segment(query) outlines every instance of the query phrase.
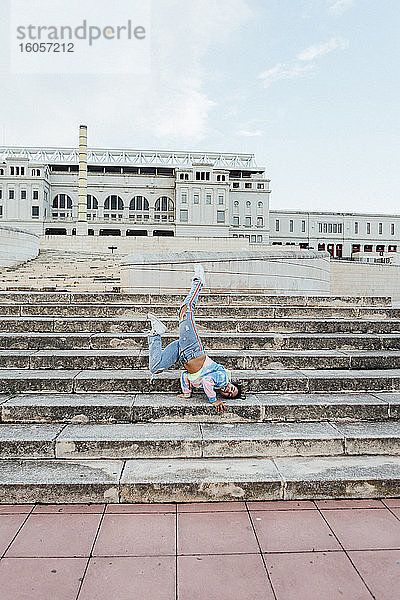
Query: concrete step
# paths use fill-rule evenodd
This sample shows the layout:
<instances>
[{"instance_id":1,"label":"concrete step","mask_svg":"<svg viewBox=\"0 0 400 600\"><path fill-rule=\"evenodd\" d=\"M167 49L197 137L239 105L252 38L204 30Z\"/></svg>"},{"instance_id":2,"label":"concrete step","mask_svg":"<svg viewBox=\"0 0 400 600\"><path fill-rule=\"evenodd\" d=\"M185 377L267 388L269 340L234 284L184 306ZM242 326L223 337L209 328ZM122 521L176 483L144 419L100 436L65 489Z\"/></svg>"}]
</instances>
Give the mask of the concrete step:
<instances>
[{"instance_id":1,"label":"concrete step","mask_svg":"<svg viewBox=\"0 0 400 600\"><path fill-rule=\"evenodd\" d=\"M400 393L359 394L355 393L343 394L316 393L312 394L293 393L281 394L250 394L245 398L226 401L226 412L218 415L202 393L195 393L191 399L184 400L172 394L56 394L28 394L13 397L3 396L0 400L0 409L1 421L7 423L80 423L181 422L195 423L277 422L349 421L379 421L400 419Z\"/></svg>"},{"instance_id":2,"label":"concrete step","mask_svg":"<svg viewBox=\"0 0 400 600\"><path fill-rule=\"evenodd\" d=\"M391 298L386 296L379 297L375 296L362 297L352 296L302 296L294 295L282 296L260 293L254 294L232 292L228 293L210 293L203 289L199 299L198 306L215 305L227 305L238 306L263 305L341 307L391 307ZM112 292L104 293L80 293L60 292L0 291L0 304L33 304L64 303L98 305L113 304L122 305L149 304L153 306L159 304L179 307L184 298L184 294L124 294Z\"/></svg>"},{"instance_id":3,"label":"concrete step","mask_svg":"<svg viewBox=\"0 0 400 600\"><path fill-rule=\"evenodd\" d=\"M396 421L377 421L348 423L330 422L251 423L220 424L214 423L148 423L96 424L0 424L0 458L62 458L66 459L107 458L125 459L132 458L201 458L266 457L271 458L289 456L373 455L382 454L400 455L400 423Z\"/></svg>"},{"instance_id":4,"label":"concrete step","mask_svg":"<svg viewBox=\"0 0 400 600\"><path fill-rule=\"evenodd\" d=\"M196 317L225 317L233 319L240 318L278 318L309 318L362 319L400 319L400 309L389 307L369 307L357 306L351 307L341 306L337 307L327 306L295 306L253 305L249 306L237 305L201 305L196 308ZM146 304L127 305L123 304L106 304L98 305L70 303L26 304L11 304L1 303L0 308L0 316L47 317L97 318L133 318L138 317L145 319L149 311L163 318L171 317L176 319L179 310L177 306L157 304L156 305Z\"/></svg>"},{"instance_id":5,"label":"concrete step","mask_svg":"<svg viewBox=\"0 0 400 600\"><path fill-rule=\"evenodd\" d=\"M340 456L318 457L254 458L209 459L203 458L180 459L90 460L59 460L55 459L27 460L2 460L0 474L0 503L76 503L99 502L123 503L142 502L178 502L248 500L285 500L351 498L384 498L400 496L400 457L389 455L375 456Z\"/></svg>"},{"instance_id":6,"label":"concrete step","mask_svg":"<svg viewBox=\"0 0 400 600\"><path fill-rule=\"evenodd\" d=\"M400 319L369 320L365 319L329 319L325 318L317 319L297 319L291 318L275 319L203 318L195 318L199 332L252 333L319 333L323 334L332 333L353 333L365 334L400 333ZM75 333L85 332L102 333L147 333L150 327L149 321L145 318L120 319L112 318L74 318L30 317L4 317L0 317L0 330L13 333L24 332L36 332ZM164 322L170 332L177 332L178 324L176 319L166 318Z\"/></svg>"},{"instance_id":7,"label":"concrete step","mask_svg":"<svg viewBox=\"0 0 400 600\"><path fill-rule=\"evenodd\" d=\"M276 351L256 350L207 350L207 354L214 360L231 369L237 370L278 369L312 369L316 367L320 369L358 369L400 369L400 351L323 351L303 350L299 351L287 350ZM71 370L80 369L84 370L125 369L148 369L149 358L148 351L142 350L117 350L113 349L103 350L0 350L0 369L42 369L53 370L64 369Z\"/></svg>"},{"instance_id":8,"label":"concrete step","mask_svg":"<svg viewBox=\"0 0 400 600\"><path fill-rule=\"evenodd\" d=\"M400 350L400 334L360 334L338 333L334 334L312 333L239 333L235 332L225 333L202 333L201 335L205 348L231 350L290 350L303 350L378 351ZM66 349L77 350L81 349L104 350L144 350L148 348L146 333L97 333L89 332L73 333L35 332L23 333L6 332L0 334L0 350L59 350ZM163 342L165 346L178 337L172 334L163 336Z\"/></svg>"},{"instance_id":9,"label":"concrete step","mask_svg":"<svg viewBox=\"0 0 400 600\"><path fill-rule=\"evenodd\" d=\"M22 392L80 393L106 392L139 393L178 392L180 371L169 370L153 377L146 371L130 370L31 370L5 369L0 371L0 392L11 394ZM381 370L316 370L237 370L232 372L232 379L240 381L248 392L301 392L305 393L324 392L392 392L400 390L400 370L395 369Z\"/></svg>"}]
</instances>

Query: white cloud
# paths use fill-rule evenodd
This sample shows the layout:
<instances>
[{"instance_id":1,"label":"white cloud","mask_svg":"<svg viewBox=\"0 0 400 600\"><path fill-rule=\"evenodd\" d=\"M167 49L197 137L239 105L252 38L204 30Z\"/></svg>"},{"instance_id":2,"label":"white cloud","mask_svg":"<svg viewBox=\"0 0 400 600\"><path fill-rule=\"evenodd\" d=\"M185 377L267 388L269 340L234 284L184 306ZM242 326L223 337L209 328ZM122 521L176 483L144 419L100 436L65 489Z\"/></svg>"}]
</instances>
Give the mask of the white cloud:
<instances>
[{"instance_id":1,"label":"white cloud","mask_svg":"<svg viewBox=\"0 0 400 600\"><path fill-rule=\"evenodd\" d=\"M345 49L349 47L349 42L340 38L332 38L324 44L316 45L311 46L305 49L297 55L297 58L302 61L309 61L313 60L318 57L337 49Z\"/></svg>"},{"instance_id":2,"label":"white cloud","mask_svg":"<svg viewBox=\"0 0 400 600\"><path fill-rule=\"evenodd\" d=\"M252 130L254 131L242 129L238 131L237 130L237 134L241 136L248 137L255 137L260 136L262 135L262 131L258 130Z\"/></svg>"},{"instance_id":3,"label":"white cloud","mask_svg":"<svg viewBox=\"0 0 400 600\"><path fill-rule=\"evenodd\" d=\"M329 1L330 6L328 8L329 12L337 16L339 16L349 9L353 6L354 0L337 0L332 5L330 0Z\"/></svg>"},{"instance_id":4,"label":"white cloud","mask_svg":"<svg viewBox=\"0 0 400 600\"><path fill-rule=\"evenodd\" d=\"M306 77L312 74L314 70L314 66L312 65L294 64L290 65L283 63L278 63L276 66L260 74L259 78L263 80L264 87L268 87L274 82L285 79L297 79Z\"/></svg>"}]
</instances>

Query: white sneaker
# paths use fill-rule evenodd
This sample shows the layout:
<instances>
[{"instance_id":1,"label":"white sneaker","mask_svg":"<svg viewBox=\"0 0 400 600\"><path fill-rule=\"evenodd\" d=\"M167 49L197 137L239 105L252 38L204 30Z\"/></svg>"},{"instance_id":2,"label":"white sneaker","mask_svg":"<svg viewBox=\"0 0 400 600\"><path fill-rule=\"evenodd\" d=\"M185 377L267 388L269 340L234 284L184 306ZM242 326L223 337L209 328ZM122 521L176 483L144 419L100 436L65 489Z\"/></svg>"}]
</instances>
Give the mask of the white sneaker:
<instances>
[{"instance_id":1,"label":"white sneaker","mask_svg":"<svg viewBox=\"0 0 400 600\"><path fill-rule=\"evenodd\" d=\"M167 327L154 315L152 313L148 313L147 317L151 324L152 329L151 330L151 335L162 335L167 331Z\"/></svg>"},{"instance_id":2,"label":"white sneaker","mask_svg":"<svg viewBox=\"0 0 400 600\"><path fill-rule=\"evenodd\" d=\"M205 273L202 264L198 263L194 264L194 273L193 280L199 280L204 286L205 282Z\"/></svg>"}]
</instances>

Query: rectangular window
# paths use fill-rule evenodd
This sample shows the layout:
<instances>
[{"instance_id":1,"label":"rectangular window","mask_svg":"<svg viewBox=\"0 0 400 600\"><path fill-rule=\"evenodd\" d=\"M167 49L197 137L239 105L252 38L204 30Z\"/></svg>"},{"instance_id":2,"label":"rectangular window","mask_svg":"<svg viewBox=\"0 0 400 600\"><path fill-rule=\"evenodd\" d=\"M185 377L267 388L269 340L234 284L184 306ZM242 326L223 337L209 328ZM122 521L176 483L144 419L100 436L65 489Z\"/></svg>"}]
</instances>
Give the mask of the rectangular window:
<instances>
[{"instance_id":1,"label":"rectangular window","mask_svg":"<svg viewBox=\"0 0 400 600\"><path fill-rule=\"evenodd\" d=\"M0 189L0 199L2 199L2 189Z\"/></svg>"},{"instance_id":2,"label":"rectangular window","mask_svg":"<svg viewBox=\"0 0 400 600\"><path fill-rule=\"evenodd\" d=\"M198 194L194 194L194 204L199 204L199 196Z\"/></svg>"},{"instance_id":3,"label":"rectangular window","mask_svg":"<svg viewBox=\"0 0 400 600\"><path fill-rule=\"evenodd\" d=\"M180 221L183 222L188 222L188 210L186 209L181 209L180 212Z\"/></svg>"},{"instance_id":4,"label":"rectangular window","mask_svg":"<svg viewBox=\"0 0 400 600\"><path fill-rule=\"evenodd\" d=\"M21 175L24 175L25 173L25 168L23 167L21 167Z\"/></svg>"},{"instance_id":5,"label":"rectangular window","mask_svg":"<svg viewBox=\"0 0 400 600\"><path fill-rule=\"evenodd\" d=\"M369 234L371 233L371 223L367 222L366 225L366 233Z\"/></svg>"},{"instance_id":6,"label":"rectangular window","mask_svg":"<svg viewBox=\"0 0 400 600\"><path fill-rule=\"evenodd\" d=\"M359 224L360 223L356 222L354 224L354 233L357 234L359 233Z\"/></svg>"},{"instance_id":7,"label":"rectangular window","mask_svg":"<svg viewBox=\"0 0 400 600\"><path fill-rule=\"evenodd\" d=\"M395 233L395 225L393 222L391 225L391 235L394 235Z\"/></svg>"},{"instance_id":8,"label":"rectangular window","mask_svg":"<svg viewBox=\"0 0 400 600\"><path fill-rule=\"evenodd\" d=\"M289 232L293 232L294 230L294 222L293 220L289 220Z\"/></svg>"},{"instance_id":9,"label":"rectangular window","mask_svg":"<svg viewBox=\"0 0 400 600\"><path fill-rule=\"evenodd\" d=\"M209 181L210 179L210 173L208 172L206 172L206 180Z\"/></svg>"},{"instance_id":10,"label":"rectangular window","mask_svg":"<svg viewBox=\"0 0 400 600\"><path fill-rule=\"evenodd\" d=\"M332 223L329 223L328 226L328 233L332 233L333 229Z\"/></svg>"},{"instance_id":11,"label":"rectangular window","mask_svg":"<svg viewBox=\"0 0 400 600\"><path fill-rule=\"evenodd\" d=\"M187 195L186 193L182 193L181 198L181 202L183 203L187 203Z\"/></svg>"},{"instance_id":12,"label":"rectangular window","mask_svg":"<svg viewBox=\"0 0 400 600\"><path fill-rule=\"evenodd\" d=\"M264 189L264 183L258 183L257 185L257 189Z\"/></svg>"},{"instance_id":13,"label":"rectangular window","mask_svg":"<svg viewBox=\"0 0 400 600\"><path fill-rule=\"evenodd\" d=\"M328 229L328 225L327 223L323 223L323 233L327 233Z\"/></svg>"},{"instance_id":14,"label":"rectangular window","mask_svg":"<svg viewBox=\"0 0 400 600\"><path fill-rule=\"evenodd\" d=\"M256 235L251 235L251 243L256 243Z\"/></svg>"},{"instance_id":15,"label":"rectangular window","mask_svg":"<svg viewBox=\"0 0 400 600\"><path fill-rule=\"evenodd\" d=\"M220 205L224 204L224 197L223 195L219 195L218 198L218 204Z\"/></svg>"},{"instance_id":16,"label":"rectangular window","mask_svg":"<svg viewBox=\"0 0 400 600\"><path fill-rule=\"evenodd\" d=\"M217 223L225 223L225 211L217 211Z\"/></svg>"},{"instance_id":17,"label":"rectangular window","mask_svg":"<svg viewBox=\"0 0 400 600\"><path fill-rule=\"evenodd\" d=\"M39 217L39 206L32 206L32 217Z\"/></svg>"},{"instance_id":18,"label":"rectangular window","mask_svg":"<svg viewBox=\"0 0 400 600\"><path fill-rule=\"evenodd\" d=\"M257 235L257 243L262 243L262 239L263 239L262 235Z\"/></svg>"},{"instance_id":19,"label":"rectangular window","mask_svg":"<svg viewBox=\"0 0 400 600\"><path fill-rule=\"evenodd\" d=\"M251 189L252 187L252 183L248 182L245 183L245 188L247 189Z\"/></svg>"},{"instance_id":20,"label":"rectangular window","mask_svg":"<svg viewBox=\"0 0 400 600\"><path fill-rule=\"evenodd\" d=\"M33 193L33 200L38 200L39 198L39 194L38 190L34 190Z\"/></svg>"},{"instance_id":21,"label":"rectangular window","mask_svg":"<svg viewBox=\"0 0 400 600\"><path fill-rule=\"evenodd\" d=\"M257 227L263 227L263 217L257 217Z\"/></svg>"},{"instance_id":22,"label":"rectangular window","mask_svg":"<svg viewBox=\"0 0 400 600\"><path fill-rule=\"evenodd\" d=\"M247 227L251 227L251 217L247 216L249 217L245 217L245 226Z\"/></svg>"},{"instance_id":23,"label":"rectangular window","mask_svg":"<svg viewBox=\"0 0 400 600\"><path fill-rule=\"evenodd\" d=\"M338 228L337 224L333 224L333 233L337 233L337 228Z\"/></svg>"},{"instance_id":24,"label":"rectangular window","mask_svg":"<svg viewBox=\"0 0 400 600\"><path fill-rule=\"evenodd\" d=\"M211 204L211 200L212 198L211 194L206 194L206 204Z\"/></svg>"},{"instance_id":25,"label":"rectangular window","mask_svg":"<svg viewBox=\"0 0 400 600\"><path fill-rule=\"evenodd\" d=\"M317 224L319 225L319 233L322 233L323 229L323 224L321 223Z\"/></svg>"},{"instance_id":26,"label":"rectangular window","mask_svg":"<svg viewBox=\"0 0 400 600\"><path fill-rule=\"evenodd\" d=\"M15 195L15 191L12 189L10 189L9 192L9 199L14 199Z\"/></svg>"},{"instance_id":27,"label":"rectangular window","mask_svg":"<svg viewBox=\"0 0 400 600\"><path fill-rule=\"evenodd\" d=\"M27 191L25 190L21 190L21 199L24 200L27 198Z\"/></svg>"},{"instance_id":28,"label":"rectangular window","mask_svg":"<svg viewBox=\"0 0 400 600\"><path fill-rule=\"evenodd\" d=\"M383 229L383 225L384 224L380 223L378 225L378 233L381 234L382 234Z\"/></svg>"},{"instance_id":29,"label":"rectangular window","mask_svg":"<svg viewBox=\"0 0 400 600\"><path fill-rule=\"evenodd\" d=\"M338 224L338 233L342 233L342 224Z\"/></svg>"},{"instance_id":30,"label":"rectangular window","mask_svg":"<svg viewBox=\"0 0 400 600\"><path fill-rule=\"evenodd\" d=\"M233 219L233 226L238 227L239 225L239 218L238 216L234 216Z\"/></svg>"},{"instance_id":31,"label":"rectangular window","mask_svg":"<svg viewBox=\"0 0 400 600\"><path fill-rule=\"evenodd\" d=\"M3 215L3 207L4 206L0 205L0 217L4 216Z\"/></svg>"},{"instance_id":32,"label":"rectangular window","mask_svg":"<svg viewBox=\"0 0 400 600\"><path fill-rule=\"evenodd\" d=\"M306 230L306 221L304 220L302 220L301 231L304 233Z\"/></svg>"},{"instance_id":33,"label":"rectangular window","mask_svg":"<svg viewBox=\"0 0 400 600\"><path fill-rule=\"evenodd\" d=\"M279 232L280 230L280 222L277 218L275 221L275 231Z\"/></svg>"},{"instance_id":34,"label":"rectangular window","mask_svg":"<svg viewBox=\"0 0 400 600\"><path fill-rule=\"evenodd\" d=\"M10 174L13 175L15 174L15 170L14 166L11 166L10 169Z\"/></svg>"},{"instance_id":35,"label":"rectangular window","mask_svg":"<svg viewBox=\"0 0 400 600\"><path fill-rule=\"evenodd\" d=\"M232 188L239 188L239 182L233 182L232 186L234 187Z\"/></svg>"}]
</instances>

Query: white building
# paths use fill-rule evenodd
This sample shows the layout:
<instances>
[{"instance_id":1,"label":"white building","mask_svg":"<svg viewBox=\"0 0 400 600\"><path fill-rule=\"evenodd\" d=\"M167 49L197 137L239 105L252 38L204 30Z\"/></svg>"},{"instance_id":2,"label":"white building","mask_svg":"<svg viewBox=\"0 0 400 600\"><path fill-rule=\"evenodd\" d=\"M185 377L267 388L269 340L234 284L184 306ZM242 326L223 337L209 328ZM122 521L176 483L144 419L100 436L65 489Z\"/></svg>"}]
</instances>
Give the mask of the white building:
<instances>
[{"instance_id":1,"label":"white building","mask_svg":"<svg viewBox=\"0 0 400 600\"><path fill-rule=\"evenodd\" d=\"M87 217L89 235L153 236L158 235L193 237L223 237L244 236L252 243L269 243L269 180L265 175L264 168L257 165L253 154L233 154L93 149L88 151ZM78 207L78 149L52 148L30 148L2 147L0 151L0 219L3 224L23 228L41 234L75 235L77 227Z\"/></svg>"}]
</instances>

